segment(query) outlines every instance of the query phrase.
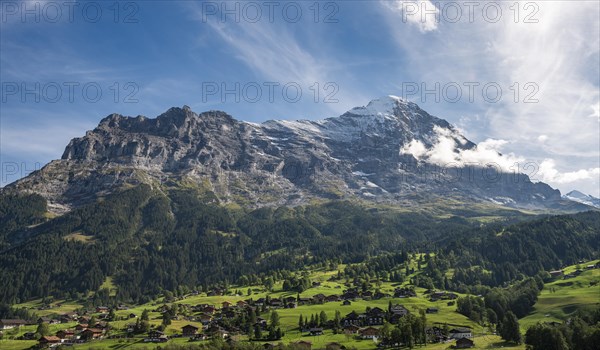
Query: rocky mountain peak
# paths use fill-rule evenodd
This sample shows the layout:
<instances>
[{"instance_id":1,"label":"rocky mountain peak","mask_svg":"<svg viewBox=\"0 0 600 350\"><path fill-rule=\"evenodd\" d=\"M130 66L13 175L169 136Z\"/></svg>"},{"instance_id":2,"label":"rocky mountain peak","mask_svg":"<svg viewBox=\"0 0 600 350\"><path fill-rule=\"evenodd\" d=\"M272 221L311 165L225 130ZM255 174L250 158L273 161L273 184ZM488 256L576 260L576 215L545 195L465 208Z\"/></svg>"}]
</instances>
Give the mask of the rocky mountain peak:
<instances>
[{"instance_id":1,"label":"rocky mountain peak","mask_svg":"<svg viewBox=\"0 0 600 350\"><path fill-rule=\"evenodd\" d=\"M370 101L366 106L356 107L352 108L347 114L362 116L370 116L397 117L403 111L414 110L419 109L417 105L402 98L392 95L387 95Z\"/></svg>"},{"instance_id":2,"label":"rocky mountain peak","mask_svg":"<svg viewBox=\"0 0 600 350\"><path fill-rule=\"evenodd\" d=\"M571 201L580 203L598 208L600 208L600 199L590 195L585 194L577 190L573 190L568 193L564 195L563 194L563 198Z\"/></svg>"},{"instance_id":3,"label":"rocky mountain peak","mask_svg":"<svg viewBox=\"0 0 600 350\"><path fill-rule=\"evenodd\" d=\"M56 208L69 208L94 199L100 194L110 193L120 188L141 183L157 184L166 181L177 183L195 184L212 193L221 201L242 201L254 206L275 205L292 205L305 202L311 198L358 198L396 203L410 202L415 197L430 198L448 195L483 201L493 201L498 198L511 205L526 205L559 199L561 195L545 184L533 184L527 179L515 184L504 177L502 182L491 183L483 178L462 177L457 179L445 172L423 173L428 165L401 151L409 143L417 139L427 148L436 143L440 130L456 140L456 146L465 149L475 147L445 120L432 116L415 104L395 96L385 96L369 102L366 106L354 108L340 116L316 121L268 121L262 124L242 122L221 111L210 111L198 114L187 106L170 108L156 118L132 117L112 114L101 120L97 128L87 132L85 136L71 140L60 161L53 161L41 170L15 183L12 187L40 193Z\"/></svg>"}]
</instances>

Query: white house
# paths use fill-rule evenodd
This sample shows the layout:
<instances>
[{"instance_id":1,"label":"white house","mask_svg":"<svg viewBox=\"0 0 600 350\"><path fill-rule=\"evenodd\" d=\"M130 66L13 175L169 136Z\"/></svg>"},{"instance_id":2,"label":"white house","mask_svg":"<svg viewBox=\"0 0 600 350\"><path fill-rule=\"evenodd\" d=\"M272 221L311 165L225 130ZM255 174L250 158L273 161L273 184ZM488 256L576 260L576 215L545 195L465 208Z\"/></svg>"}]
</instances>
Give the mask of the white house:
<instances>
[{"instance_id":1,"label":"white house","mask_svg":"<svg viewBox=\"0 0 600 350\"><path fill-rule=\"evenodd\" d=\"M454 328L449 330L449 338L454 339L468 338L472 338L472 330L469 328Z\"/></svg>"}]
</instances>

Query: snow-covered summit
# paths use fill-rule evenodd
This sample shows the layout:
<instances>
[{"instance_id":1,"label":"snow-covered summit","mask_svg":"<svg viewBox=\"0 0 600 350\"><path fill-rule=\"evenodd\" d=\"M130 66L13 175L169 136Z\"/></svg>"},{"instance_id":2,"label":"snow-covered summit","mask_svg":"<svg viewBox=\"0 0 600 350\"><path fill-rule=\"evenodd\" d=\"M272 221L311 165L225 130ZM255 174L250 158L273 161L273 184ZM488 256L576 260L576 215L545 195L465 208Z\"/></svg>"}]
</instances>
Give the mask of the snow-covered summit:
<instances>
[{"instance_id":1,"label":"snow-covered summit","mask_svg":"<svg viewBox=\"0 0 600 350\"><path fill-rule=\"evenodd\" d=\"M490 182L483 172L475 172L474 176L462 176L453 172L430 171L428 166L411 152L403 152L409 144L417 144L430 151L441 139L452 139L455 149L467 150L476 147L446 121L431 115L415 104L394 96L387 96L370 101L366 106L354 108L342 115L321 120L273 121L257 124L241 122L224 112L216 111L196 113L187 108L171 108L156 118L136 118L114 115L104 119L99 126L82 137L73 139L66 148L62 158L10 186L9 190L36 192L44 196L57 212L95 201L98 193L104 194L142 183L155 184L166 179L181 179L183 183L199 183L203 189L210 188L215 197L224 203L239 200L259 206L300 205L313 198L356 198L406 204L418 198L436 198L448 195L479 201L493 199L498 203L511 206L544 207L560 200L560 192L543 183L533 183L521 173L517 182L513 176L504 176L497 182Z\"/></svg>"},{"instance_id":2,"label":"snow-covered summit","mask_svg":"<svg viewBox=\"0 0 600 350\"><path fill-rule=\"evenodd\" d=\"M394 117L399 109L416 109L417 105L397 96L392 95L388 95L370 101L366 106L355 107L346 113L348 114L362 116L381 116L390 118Z\"/></svg>"},{"instance_id":3,"label":"snow-covered summit","mask_svg":"<svg viewBox=\"0 0 600 350\"><path fill-rule=\"evenodd\" d=\"M355 107L338 117L333 117L322 120L301 120L297 121L279 120L273 120L263 123L262 127L269 133L284 133L275 137L287 137L283 134L291 133L306 139L320 138L352 143L365 138L378 139L377 143L384 143L397 145L406 143L413 139L417 139L427 145L431 145L437 138L436 128L447 130L454 129L448 122L430 115L416 104L394 95L387 95L370 101L366 106Z\"/></svg>"},{"instance_id":4,"label":"snow-covered summit","mask_svg":"<svg viewBox=\"0 0 600 350\"><path fill-rule=\"evenodd\" d=\"M598 208L600 208L600 199L592 196L591 195L587 195L579 191L575 190L574 190L562 196L564 197L562 198L566 199L584 204Z\"/></svg>"}]
</instances>

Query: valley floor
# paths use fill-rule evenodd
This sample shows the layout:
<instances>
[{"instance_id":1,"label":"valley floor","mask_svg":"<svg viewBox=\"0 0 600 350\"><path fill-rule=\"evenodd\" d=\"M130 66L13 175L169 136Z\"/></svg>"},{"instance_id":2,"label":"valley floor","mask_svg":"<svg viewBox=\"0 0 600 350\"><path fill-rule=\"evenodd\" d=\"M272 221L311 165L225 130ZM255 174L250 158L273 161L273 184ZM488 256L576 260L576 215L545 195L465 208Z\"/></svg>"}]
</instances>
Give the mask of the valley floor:
<instances>
[{"instance_id":1,"label":"valley floor","mask_svg":"<svg viewBox=\"0 0 600 350\"><path fill-rule=\"evenodd\" d=\"M376 300L358 299L345 306L339 301L277 309L280 319L280 327L285 334L281 341L285 344L302 340L312 342L312 349L324 349L328 343L336 342L348 348L365 349L377 349L377 343L371 340L361 340L355 336L343 334L334 334L332 330L325 330L323 335L313 336L298 331L298 322L300 315L307 319L312 315L324 312L330 320L334 318L335 312L339 311L342 317L353 311L363 313L369 307L387 309L389 304L401 304L413 314L419 315L419 311L429 308L438 308L438 313L426 313L426 321L428 326L447 324L451 327L467 327L473 330L474 349L525 349L524 345L517 346L502 341L489 327L485 327L456 312L456 305L445 300L431 301L423 288L415 288L417 297L399 298L388 297ZM519 321L523 334L528 327L538 322L563 321L581 307L597 307L600 302L600 269L590 269L582 272L579 276L568 279L560 279L546 284L532 313ZM160 326L163 317L157 309L166 303L160 299L147 304L135 306L115 312L117 320L109 323L111 328L105 338L73 346L77 349L151 349L168 344L201 344L211 340L191 342L185 337L172 337L182 333L182 327L189 324L202 328L202 323L179 317L173 320L164 333L172 338L167 342L158 344L146 343L143 334L130 338L108 339L112 336L122 337L126 334L125 329L136 320L130 314L139 317L146 308L149 312L149 322L151 326ZM270 298L297 297L297 292L283 292L281 282L273 287L273 292L267 293L262 286L239 286L238 290L243 291L245 295L228 295L208 296L204 294L187 296L174 302L181 305L192 305L207 304L219 307L225 302L235 303L250 298L265 298L268 294ZM307 298L320 294L328 295L341 294L343 289L347 288L342 281L331 281L330 277L338 271L311 271L310 279L317 284L301 294L301 298ZM37 325L30 325L11 330L5 330L0 345L1 350L17 350L28 349L37 344L36 340L17 340L23 333L36 331ZM80 309L83 305L66 301L54 301L49 308L40 310L41 300L38 300L14 306L29 308L40 316L58 315ZM438 350L454 348L455 341L419 346L415 348ZM382 293L393 294L395 288L407 286L406 282L402 284L383 282L378 286ZM58 331L75 327L77 322L49 325L50 334L54 334ZM236 341L248 341L247 335L232 336ZM576 270L576 265L564 269L566 274ZM255 341L262 346L268 340ZM268 319L268 312L261 317ZM586 264L595 264L596 260ZM248 288L252 294L248 296Z\"/></svg>"}]
</instances>

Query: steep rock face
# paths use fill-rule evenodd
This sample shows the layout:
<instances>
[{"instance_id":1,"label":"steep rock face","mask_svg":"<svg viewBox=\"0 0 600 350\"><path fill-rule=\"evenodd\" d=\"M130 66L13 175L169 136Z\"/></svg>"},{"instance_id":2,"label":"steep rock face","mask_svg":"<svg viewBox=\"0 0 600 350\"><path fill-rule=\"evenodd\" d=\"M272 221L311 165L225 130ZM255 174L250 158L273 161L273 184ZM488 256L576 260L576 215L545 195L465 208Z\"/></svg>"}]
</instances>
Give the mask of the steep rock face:
<instances>
[{"instance_id":1,"label":"steep rock face","mask_svg":"<svg viewBox=\"0 0 600 350\"><path fill-rule=\"evenodd\" d=\"M252 206L301 204L312 198L338 198L353 197L402 204L448 196L478 201L489 201L512 206L537 207L560 199L560 193L543 183L531 183L526 175L492 176L479 168L443 169L421 161L401 150L411 141L418 141L425 147L431 147L437 142L440 129L452 139L458 149L466 150L476 148L475 144L465 138L446 121L430 115L415 104L392 96L372 100L367 106L354 108L340 116L319 121L268 121L260 125L238 121L224 112L214 111L196 114L187 107L171 109L154 119L139 116L134 118L113 114L103 119L96 128L80 138L73 139L66 148L61 160L53 161L39 171L8 186L7 190L13 189L39 193L48 199L50 208L58 213L127 186L146 183L159 190L165 186L195 186L212 193L222 202L236 202Z\"/></svg>"}]
</instances>

